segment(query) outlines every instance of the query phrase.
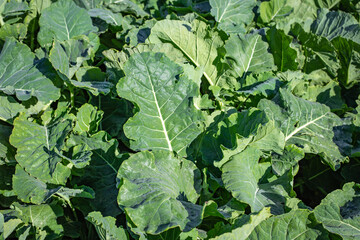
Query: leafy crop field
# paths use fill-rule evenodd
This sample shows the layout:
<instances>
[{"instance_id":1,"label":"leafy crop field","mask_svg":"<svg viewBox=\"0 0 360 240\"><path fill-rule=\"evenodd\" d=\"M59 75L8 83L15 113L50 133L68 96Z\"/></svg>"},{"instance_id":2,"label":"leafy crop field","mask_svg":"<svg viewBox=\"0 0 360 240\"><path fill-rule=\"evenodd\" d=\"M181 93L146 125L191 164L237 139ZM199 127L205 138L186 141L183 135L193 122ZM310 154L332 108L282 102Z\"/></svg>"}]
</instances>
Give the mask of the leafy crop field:
<instances>
[{"instance_id":1,"label":"leafy crop field","mask_svg":"<svg viewBox=\"0 0 360 240\"><path fill-rule=\"evenodd\" d=\"M355 240L360 238L360 0L73 0L0 0L0 239L43 240L61 239L102 240L195 240L199 239L230 240L306 240L310 239Z\"/></svg>"}]
</instances>

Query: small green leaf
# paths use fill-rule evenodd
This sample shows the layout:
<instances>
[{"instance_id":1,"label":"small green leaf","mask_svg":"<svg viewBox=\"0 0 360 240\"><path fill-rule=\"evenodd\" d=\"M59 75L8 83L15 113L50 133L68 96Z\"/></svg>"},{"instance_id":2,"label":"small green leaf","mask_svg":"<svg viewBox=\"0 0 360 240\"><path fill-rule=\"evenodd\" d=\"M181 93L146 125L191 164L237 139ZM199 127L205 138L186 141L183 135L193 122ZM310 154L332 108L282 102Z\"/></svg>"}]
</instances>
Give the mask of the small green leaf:
<instances>
[{"instance_id":1,"label":"small green leaf","mask_svg":"<svg viewBox=\"0 0 360 240\"><path fill-rule=\"evenodd\" d=\"M104 218L100 212L90 212L86 218L86 220L87 220L93 224L101 240L124 240L129 239L129 238L125 230L121 227L117 227L116 224L116 219L110 216L105 217Z\"/></svg>"},{"instance_id":2,"label":"small green leaf","mask_svg":"<svg viewBox=\"0 0 360 240\"><path fill-rule=\"evenodd\" d=\"M96 133L103 115L103 112L96 109L93 105L89 104L83 104L79 109L77 115L77 119L76 124L74 128L74 131L81 134L82 133L86 133L92 134Z\"/></svg>"}]
</instances>

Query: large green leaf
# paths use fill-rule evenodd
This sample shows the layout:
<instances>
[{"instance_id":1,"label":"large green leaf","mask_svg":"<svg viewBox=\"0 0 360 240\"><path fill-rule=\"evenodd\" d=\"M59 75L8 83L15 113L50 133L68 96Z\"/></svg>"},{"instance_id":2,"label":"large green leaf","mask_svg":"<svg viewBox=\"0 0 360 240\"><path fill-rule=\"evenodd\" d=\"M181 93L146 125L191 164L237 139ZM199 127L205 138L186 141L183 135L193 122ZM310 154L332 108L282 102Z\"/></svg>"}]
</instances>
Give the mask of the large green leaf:
<instances>
[{"instance_id":1,"label":"large green leaf","mask_svg":"<svg viewBox=\"0 0 360 240\"><path fill-rule=\"evenodd\" d=\"M40 45L44 46L51 43L54 39L60 41L69 40L77 36L83 35L87 35L91 32L95 31L96 29L92 24L91 18L85 9L78 7L73 1L69 0L59 0L43 11L39 20L40 30L38 34L38 40Z\"/></svg>"},{"instance_id":2,"label":"large green leaf","mask_svg":"<svg viewBox=\"0 0 360 240\"><path fill-rule=\"evenodd\" d=\"M104 113L103 119L100 124L102 130L108 132L111 136L115 137L123 134L123 125L132 115L132 104L125 99L113 98L110 96L98 96L97 98L93 98L92 102L91 102L94 106L98 106Z\"/></svg>"},{"instance_id":3,"label":"large green leaf","mask_svg":"<svg viewBox=\"0 0 360 240\"><path fill-rule=\"evenodd\" d=\"M321 202L321 204L314 209L314 213L317 220L323 224L324 228L331 232L339 235L345 240L354 240L360 238L360 185L353 183L348 183L344 185L342 190L336 190L327 195Z\"/></svg>"},{"instance_id":4,"label":"large green leaf","mask_svg":"<svg viewBox=\"0 0 360 240\"><path fill-rule=\"evenodd\" d=\"M219 59L218 51L224 44L221 38L217 32L210 31L206 23L196 20L189 24L188 22L176 20L163 20L156 23L152 29L148 41L155 44L157 43L166 42L171 43L176 48L180 49L192 64L203 69L204 76L210 85L217 85L218 79L220 75L219 70L221 71L222 68L222 64Z\"/></svg>"},{"instance_id":5,"label":"large green leaf","mask_svg":"<svg viewBox=\"0 0 360 240\"><path fill-rule=\"evenodd\" d=\"M287 35L281 30L279 30L273 27L268 30L266 35L268 43L269 43L270 49L274 57L274 61L277 67L278 71L297 70L298 66L297 59L297 54L296 50L291 47L291 45L293 38Z\"/></svg>"},{"instance_id":6,"label":"large green leaf","mask_svg":"<svg viewBox=\"0 0 360 240\"><path fill-rule=\"evenodd\" d=\"M330 41L324 37L319 36L314 34L310 32L306 32L300 24L296 23L291 27L291 33L294 34L295 38L299 40L301 44L304 48L305 61L304 72L309 73L315 70L322 69L326 69L329 74L333 76L337 76L337 72L340 67L339 60L337 59L337 55L336 51Z\"/></svg>"},{"instance_id":7,"label":"large green leaf","mask_svg":"<svg viewBox=\"0 0 360 240\"><path fill-rule=\"evenodd\" d=\"M339 36L344 37L342 38L350 39L356 43L360 44L360 29L359 22L351 14L340 11L330 11L327 9L320 9L318 13L318 17L311 26L311 31L316 34L325 37L330 40L331 40Z\"/></svg>"},{"instance_id":8,"label":"large green leaf","mask_svg":"<svg viewBox=\"0 0 360 240\"><path fill-rule=\"evenodd\" d=\"M188 160L177 158L171 152L164 150L157 150L152 152L144 151L131 156L128 160L124 161L119 170L118 178L121 183L118 198L119 205L123 208L127 214L138 228L152 234L157 234L174 227L178 226L183 230L189 230L200 223L198 212L202 208L194 204L199 196L197 187L199 183L200 172L196 168L195 164Z\"/></svg>"},{"instance_id":9,"label":"large green leaf","mask_svg":"<svg viewBox=\"0 0 360 240\"><path fill-rule=\"evenodd\" d=\"M40 125L27 119L26 115L22 114L14 120L14 128L10 138L10 143L17 148L16 160L22 168L32 176L46 183L65 184L67 178L70 174L70 169L61 163L62 157L58 154L62 150L63 142L68 133L71 129L71 120L61 117L50 123L44 125Z\"/></svg>"},{"instance_id":10,"label":"large green leaf","mask_svg":"<svg viewBox=\"0 0 360 240\"><path fill-rule=\"evenodd\" d=\"M317 239L321 235L321 231L310 228L308 225L311 222L307 219L309 218L310 211L302 209L298 209L282 215L269 218L259 224L252 232L247 239L251 240L270 239L277 239L281 240L294 239L298 240Z\"/></svg>"},{"instance_id":11,"label":"large green leaf","mask_svg":"<svg viewBox=\"0 0 360 240\"><path fill-rule=\"evenodd\" d=\"M72 136L68 144L85 144L93 153L91 159L90 164L84 168L84 173L82 176L74 178L72 182L79 185L85 185L91 187L95 192L95 199L88 200L94 210L99 211L105 216L117 216L120 212L117 202L118 189L116 187L116 176L122 160L117 151L118 143L115 139L111 139L107 133L100 131L91 137L81 136Z\"/></svg>"},{"instance_id":12,"label":"large green leaf","mask_svg":"<svg viewBox=\"0 0 360 240\"><path fill-rule=\"evenodd\" d=\"M266 23L271 21L277 17L286 15L290 14L290 13L292 9L291 7L286 5L287 1L288 0L272 0L268 1L263 1L260 5L260 16L263 22Z\"/></svg>"},{"instance_id":13,"label":"large green leaf","mask_svg":"<svg viewBox=\"0 0 360 240\"><path fill-rule=\"evenodd\" d=\"M34 96L40 101L48 103L53 100L57 100L60 96L60 92L58 88L55 87L53 83L46 75L43 71L49 71L49 69L45 69L41 66L43 61L37 61L34 54L31 51L29 47L19 42L12 38L7 38L0 55L0 90L8 94L15 94L19 100L24 101Z\"/></svg>"},{"instance_id":14,"label":"large green leaf","mask_svg":"<svg viewBox=\"0 0 360 240\"><path fill-rule=\"evenodd\" d=\"M254 17L254 13L252 11L256 4L256 1L252 0L210 0L209 2L212 8L211 13L215 18L218 23L218 27L224 31L229 34L232 33L245 33L245 25L249 25Z\"/></svg>"},{"instance_id":15,"label":"large green leaf","mask_svg":"<svg viewBox=\"0 0 360 240\"><path fill-rule=\"evenodd\" d=\"M234 69L236 71L237 75L241 77L245 74L252 72L256 73L263 72L273 69L274 65L273 57L268 51L268 44L262 40L262 36L256 32L251 34L241 35L231 35L225 46L227 52L226 56L229 60L231 65Z\"/></svg>"},{"instance_id":16,"label":"large green leaf","mask_svg":"<svg viewBox=\"0 0 360 240\"><path fill-rule=\"evenodd\" d=\"M312 102L296 97L286 90L280 88L280 97L275 102L270 100L262 99L259 103L258 107L266 112L267 117L273 120L283 133L285 137L286 144L294 144L301 147L308 153L319 154L330 167L335 170L339 168L341 163L346 162L348 158L346 153L349 149L351 140L351 134L346 128L347 123L330 111L329 107L320 103ZM340 128L344 131L339 132Z\"/></svg>"},{"instance_id":17,"label":"large green leaf","mask_svg":"<svg viewBox=\"0 0 360 240\"><path fill-rule=\"evenodd\" d=\"M25 2L13 0L10 0L9 2L8 0L4 7L2 14L6 16L17 16L25 13L25 12L29 10L28 4Z\"/></svg>"},{"instance_id":18,"label":"large green leaf","mask_svg":"<svg viewBox=\"0 0 360 240\"><path fill-rule=\"evenodd\" d=\"M116 224L116 219L110 216L105 217L104 218L100 212L92 212L86 217L86 221L87 220L93 224L101 240L124 240L128 239L128 237L125 231L122 227L117 227Z\"/></svg>"},{"instance_id":19,"label":"large green leaf","mask_svg":"<svg viewBox=\"0 0 360 240\"><path fill-rule=\"evenodd\" d=\"M334 39L333 38L332 43L336 50L338 54L340 61L341 67L338 72L339 81L347 88L350 88L356 84L358 84L360 80L360 44L357 43L350 40L345 39L341 37L338 37Z\"/></svg>"},{"instance_id":20,"label":"large green leaf","mask_svg":"<svg viewBox=\"0 0 360 240\"><path fill-rule=\"evenodd\" d=\"M230 191L235 198L250 205L253 213L259 211L265 207L272 207L273 211L279 213L283 213L283 205L291 190L291 184L292 178L291 174L286 174L279 178L275 178L270 179L269 172L271 168L271 164L267 162L259 163L257 162L262 154L258 149L250 146L240 153L233 156L221 167L223 181L226 188Z\"/></svg>"},{"instance_id":21,"label":"large green leaf","mask_svg":"<svg viewBox=\"0 0 360 240\"><path fill-rule=\"evenodd\" d=\"M101 5L102 5L104 1L102 0L74 0L75 3L79 6L88 10L91 9L101 7Z\"/></svg>"},{"instance_id":22,"label":"large green leaf","mask_svg":"<svg viewBox=\"0 0 360 240\"><path fill-rule=\"evenodd\" d=\"M6 40L7 37L13 37L21 41L26 37L27 30L27 26L25 24L21 23L16 23L18 24L11 24L13 25L7 24L3 25L0 29L0 39L2 40Z\"/></svg>"},{"instance_id":23,"label":"large green leaf","mask_svg":"<svg viewBox=\"0 0 360 240\"><path fill-rule=\"evenodd\" d=\"M122 12L127 13L131 13L138 16L139 17L144 17L149 15L148 13L144 11L146 8L146 6L145 7L145 9L141 5L137 4L139 2L128 0L122 0L120 1L107 1L107 7L112 10L112 11L117 13ZM155 5L155 7L158 3L156 1L150 0L151 1L147 1L146 5Z\"/></svg>"},{"instance_id":24,"label":"large green leaf","mask_svg":"<svg viewBox=\"0 0 360 240\"><path fill-rule=\"evenodd\" d=\"M50 189L48 187L44 182L31 176L27 173L18 165L16 165L16 169L12 179L12 183L14 192L19 199L23 202L29 203L40 204L47 201L51 196L56 194L65 199L68 203L70 198L75 197L94 198L92 190L86 187L76 187L76 189L72 189L63 187L58 187Z\"/></svg>"},{"instance_id":25,"label":"large green leaf","mask_svg":"<svg viewBox=\"0 0 360 240\"><path fill-rule=\"evenodd\" d=\"M190 98L199 95L198 85L183 74L183 68L172 62L163 53L142 53L132 55L124 68L126 77L120 80L117 86L117 91L119 95L135 103L139 106L140 110L133 118L130 118L124 126L124 131L126 136L131 139L131 146L134 150L155 149L165 149L178 152L181 155L186 155L186 148L201 131L200 121L202 113L193 106Z\"/></svg>"}]
</instances>

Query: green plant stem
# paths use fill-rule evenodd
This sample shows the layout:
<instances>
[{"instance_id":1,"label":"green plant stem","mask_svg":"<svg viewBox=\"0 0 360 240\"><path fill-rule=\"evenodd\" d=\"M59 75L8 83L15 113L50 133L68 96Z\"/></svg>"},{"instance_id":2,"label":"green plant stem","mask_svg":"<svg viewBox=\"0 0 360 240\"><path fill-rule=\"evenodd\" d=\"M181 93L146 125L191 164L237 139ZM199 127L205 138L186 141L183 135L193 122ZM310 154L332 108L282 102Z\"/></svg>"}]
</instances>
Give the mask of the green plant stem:
<instances>
[{"instance_id":1,"label":"green plant stem","mask_svg":"<svg viewBox=\"0 0 360 240\"><path fill-rule=\"evenodd\" d=\"M302 181L302 182L295 185L294 188L301 186L307 182L308 182L316 178L322 174L330 170L330 168L328 168L312 176L305 181Z\"/></svg>"},{"instance_id":2,"label":"green plant stem","mask_svg":"<svg viewBox=\"0 0 360 240\"><path fill-rule=\"evenodd\" d=\"M95 66L95 67L99 67L100 66L104 63L105 59L106 58L102 58Z\"/></svg>"}]
</instances>

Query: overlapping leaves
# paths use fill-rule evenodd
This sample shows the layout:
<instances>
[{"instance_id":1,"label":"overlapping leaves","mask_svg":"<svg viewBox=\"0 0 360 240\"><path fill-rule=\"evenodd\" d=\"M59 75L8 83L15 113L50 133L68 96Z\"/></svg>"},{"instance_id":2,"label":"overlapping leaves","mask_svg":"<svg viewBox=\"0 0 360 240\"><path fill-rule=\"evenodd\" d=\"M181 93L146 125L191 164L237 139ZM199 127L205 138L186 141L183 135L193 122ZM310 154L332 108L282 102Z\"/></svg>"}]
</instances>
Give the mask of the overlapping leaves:
<instances>
[{"instance_id":1,"label":"overlapping leaves","mask_svg":"<svg viewBox=\"0 0 360 240\"><path fill-rule=\"evenodd\" d=\"M0 239L254 239L358 239L360 235L358 159L360 146L359 113L360 48L359 43L359 1L319 0L212 0L206 1L104 0L7 0L0 3Z\"/></svg>"}]
</instances>

